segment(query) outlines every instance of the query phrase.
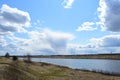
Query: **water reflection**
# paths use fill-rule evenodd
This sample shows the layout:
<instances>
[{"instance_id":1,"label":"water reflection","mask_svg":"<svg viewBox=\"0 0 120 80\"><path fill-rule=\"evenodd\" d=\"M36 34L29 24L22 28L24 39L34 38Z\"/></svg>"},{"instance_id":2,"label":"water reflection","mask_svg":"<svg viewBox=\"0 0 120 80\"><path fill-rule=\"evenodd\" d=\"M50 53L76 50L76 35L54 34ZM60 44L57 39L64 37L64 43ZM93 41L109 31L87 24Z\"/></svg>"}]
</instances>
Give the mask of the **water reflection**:
<instances>
[{"instance_id":1,"label":"water reflection","mask_svg":"<svg viewBox=\"0 0 120 80\"><path fill-rule=\"evenodd\" d=\"M39 62L45 62L54 64L58 65L65 66L75 69L80 69L89 70L94 71L92 70L97 71L101 71L105 72L114 73L120 74L120 60L108 60L94 59L57 59L43 58L34 58L31 60Z\"/></svg>"}]
</instances>

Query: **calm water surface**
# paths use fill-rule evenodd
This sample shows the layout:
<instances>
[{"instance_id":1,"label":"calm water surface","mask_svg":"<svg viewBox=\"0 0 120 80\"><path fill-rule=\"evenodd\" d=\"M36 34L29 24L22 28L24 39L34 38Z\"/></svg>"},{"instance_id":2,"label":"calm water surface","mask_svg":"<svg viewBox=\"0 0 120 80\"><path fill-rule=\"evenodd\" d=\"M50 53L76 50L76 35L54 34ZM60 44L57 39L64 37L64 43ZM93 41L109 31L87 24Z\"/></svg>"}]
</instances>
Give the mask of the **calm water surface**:
<instances>
[{"instance_id":1,"label":"calm water surface","mask_svg":"<svg viewBox=\"0 0 120 80\"><path fill-rule=\"evenodd\" d=\"M115 73L120 74L120 60L108 60L94 59L55 59L51 58L53 59L49 58L32 58L33 61L42 62L50 63L58 65L65 66L75 69L80 69L94 71L99 71L102 72L100 71L104 72Z\"/></svg>"}]
</instances>

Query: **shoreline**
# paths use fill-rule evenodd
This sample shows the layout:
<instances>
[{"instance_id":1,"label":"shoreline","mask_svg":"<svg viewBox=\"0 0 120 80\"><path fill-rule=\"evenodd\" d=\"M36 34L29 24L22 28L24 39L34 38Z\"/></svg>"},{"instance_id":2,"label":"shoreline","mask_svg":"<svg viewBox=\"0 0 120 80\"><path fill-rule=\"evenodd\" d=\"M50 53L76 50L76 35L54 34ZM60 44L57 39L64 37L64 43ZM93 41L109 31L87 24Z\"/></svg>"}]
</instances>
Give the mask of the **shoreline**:
<instances>
[{"instance_id":1,"label":"shoreline","mask_svg":"<svg viewBox=\"0 0 120 80\"><path fill-rule=\"evenodd\" d=\"M95 79L100 80L120 80L120 76L116 75L111 75L99 73L94 72L85 70L72 69L72 68L56 65L48 63L40 62L33 62L35 61L29 62L20 60L14 61L10 60L12 59L0 58L0 79L3 80L19 80L17 79L22 80L97 80Z\"/></svg>"},{"instance_id":2,"label":"shoreline","mask_svg":"<svg viewBox=\"0 0 120 80\"><path fill-rule=\"evenodd\" d=\"M72 59L102 59L115 60L120 60L120 53L115 53L117 54L92 54L78 55L25 55L27 56L19 55L12 55L8 57L18 56L16 57L20 58L24 58L28 57L33 58L59 58ZM0 56L3 57L5 56Z\"/></svg>"},{"instance_id":3,"label":"shoreline","mask_svg":"<svg viewBox=\"0 0 120 80\"><path fill-rule=\"evenodd\" d=\"M37 63L42 63L43 64L56 66L62 68L66 68L78 71L88 72L99 73L104 75L115 76L119 76L120 78L120 74L115 73L111 73L102 71L90 70L79 69L75 69L65 66L57 65L49 63L43 62L39 62ZM34 62L33 60L32 62Z\"/></svg>"}]
</instances>

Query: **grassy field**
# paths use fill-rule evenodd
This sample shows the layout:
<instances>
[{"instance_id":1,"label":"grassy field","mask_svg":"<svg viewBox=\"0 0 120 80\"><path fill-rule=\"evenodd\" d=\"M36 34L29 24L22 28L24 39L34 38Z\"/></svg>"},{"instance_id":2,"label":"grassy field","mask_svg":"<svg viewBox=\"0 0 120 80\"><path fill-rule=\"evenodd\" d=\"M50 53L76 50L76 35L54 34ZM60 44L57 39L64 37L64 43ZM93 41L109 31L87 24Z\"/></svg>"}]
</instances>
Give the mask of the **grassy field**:
<instances>
[{"instance_id":1,"label":"grassy field","mask_svg":"<svg viewBox=\"0 0 120 80\"><path fill-rule=\"evenodd\" d=\"M13 61L10 59L4 58L0 58L0 80L120 80L120 76L105 75L100 73L91 72L87 71L74 70L66 67L63 67L54 65L45 63L41 63L33 62L29 63L24 61Z\"/></svg>"}]
</instances>

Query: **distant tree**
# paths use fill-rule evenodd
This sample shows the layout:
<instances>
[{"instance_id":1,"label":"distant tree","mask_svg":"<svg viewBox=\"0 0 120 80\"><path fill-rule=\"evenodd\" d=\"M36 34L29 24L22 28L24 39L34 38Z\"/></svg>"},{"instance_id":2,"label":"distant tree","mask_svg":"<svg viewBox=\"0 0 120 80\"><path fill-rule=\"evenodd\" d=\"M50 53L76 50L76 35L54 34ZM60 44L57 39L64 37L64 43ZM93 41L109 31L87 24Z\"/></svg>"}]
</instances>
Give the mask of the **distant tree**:
<instances>
[{"instance_id":1,"label":"distant tree","mask_svg":"<svg viewBox=\"0 0 120 80\"><path fill-rule=\"evenodd\" d=\"M27 56L26 54L23 60L28 63L29 63L33 62L31 60L31 56L28 52Z\"/></svg>"},{"instance_id":2,"label":"distant tree","mask_svg":"<svg viewBox=\"0 0 120 80\"><path fill-rule=\"evenodd\" d=\"M5 55L6 58L10 58L10 54L7 52Z\"/></svg>"},{"instance_id":3,"label":"distant tree","mask_svg":"<svg viewBox=\"0 0 120 80\"><path fill-rule=\"evenodd\" d=\"M18 57L17 56L13 56L12 59L14 61L18 60Z\"/></svg>"},{"instance_id":4,"label":"distant tree","mask_svg":"<svg viewBox=\"0 0 120 80\"><path fill-rule=\"evenodd\" d=\"M31 58L30 54L27 54L27 61L30 63L31 62Z\"/></svg>"}]
</instances>

